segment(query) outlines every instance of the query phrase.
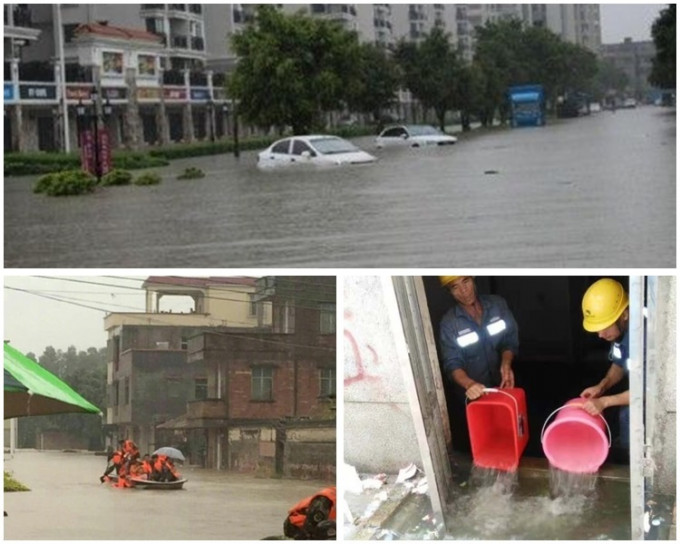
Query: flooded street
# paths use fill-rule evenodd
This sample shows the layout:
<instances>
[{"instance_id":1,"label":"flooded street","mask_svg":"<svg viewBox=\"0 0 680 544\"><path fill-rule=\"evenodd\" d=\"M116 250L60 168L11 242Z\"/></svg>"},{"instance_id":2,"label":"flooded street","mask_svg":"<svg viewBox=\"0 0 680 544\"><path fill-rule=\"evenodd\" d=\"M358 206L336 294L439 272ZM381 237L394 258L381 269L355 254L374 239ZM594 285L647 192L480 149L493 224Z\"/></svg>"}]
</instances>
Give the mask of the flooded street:
<instances>
[{"instance_id":1,"label":"flooded street","mask_svg":"<svg viewBox=\"0 0 680 544\"><path fill-rule=\"evenodd\" d=\"M184 477L189 478L183 490L165 491L114 488L98 482L106 464L106 457L88 454L19 450L14 458L5 458L5 470L30 488L30 492L4 493L4 509L9 513L4 522L4 538L14 540L202 540L209 539L232 540L236 539L257 540L266 536L281 535L283 522L289 509L298 501L326 486L327 482L256 478L251 476L191 468L180 469Z\"/></svg>"},{"instance_id":2,"label":"flooded street","mask_svg":"<svg viewBox=\"0 0 680 544\"><path fill-rule=\"evenodd\" d=\"M675 110L645 107L554 122L543 128L474 134L450 148L373 150L372 138L360 138L354 142L379 156L378 164L342 169L261 172L255 167L256 152L244 152L238 161L229 155L179 160L162 169L163 184L152 187L113 187L85 197L53 198L31 193L35 178L9 178L5 180L5 267L332 267L504 267L673 267L676 259L676 141ZM208 176L196 181L176 181L175 176L189 166L201 167Z\"/></svg>"}]
</instances>

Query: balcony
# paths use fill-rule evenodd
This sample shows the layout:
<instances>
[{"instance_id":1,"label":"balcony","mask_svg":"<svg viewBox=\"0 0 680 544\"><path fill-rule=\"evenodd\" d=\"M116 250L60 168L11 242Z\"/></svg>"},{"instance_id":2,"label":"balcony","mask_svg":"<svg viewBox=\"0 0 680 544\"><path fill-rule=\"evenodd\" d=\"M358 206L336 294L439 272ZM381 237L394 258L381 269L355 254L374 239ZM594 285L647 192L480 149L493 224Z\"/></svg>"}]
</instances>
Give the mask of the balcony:
<instances>
[{"instance_id":1,"label":"balcony","mask_svg":"<svg viewBox=\"0 0 680 544\"><path fill-rule=\"evenodd\" d=\"M192 50L203 51L205 48L204 39L201 37L191 37L191 48Z\"/></svg>"},{"instance_id":2,"label":"balcony","mask_svg":"<svg viewBox=\"0 0 680 544\"><path fill-rule=\"evenodd\" d=\"M223 419L227 418L227 402L223 399L205 399L203 400L192 401L187 403L187 419Z\"/></svg>"},{"instance_id":3,"label":"balcony","mask_svg":"<svg viewBox=\"0 0 680 544\"><path fill-rule=\"evenodd\" d=\"M199 4L189 4L189 12L193 13L194 14L201 15L202 13L202 6Z\"/></svg>"},{"instance_id":4,"label":"balcony","mask_svg":"<svg viewBox=\"0 0 680 544\"><path fill-rule=\"evenodd\" d=\"M410 8L409 11L409 20L414 21L422 21L426 20L426 16L425 12L420 9Z\"/></svg>"},{"instance_id":5,"label":"balcony","mask_svg":"<svg viewBox=\"0 0 680 544\"><path fill-rule=\"evenodd\" d=\"M40 29L34 28L31 11L27 5L23 4L17 6L9 13L9 6L5 6L4 17L4 38L11 38L17 41L22 41L26 43L37 40L41 33Z\"/></svg>"},{"instance_id":6,"label":"balcony","mask_svg":"<svg viewBox=\"0 0 680 544\"><path fill-rule=\"evenodd\" d=\"M172 47L178 49L188 49L189 47L189 40L187 36L176 36L172 38Z\"/></svg>"},{"instance_id":7,"label":"balcony","mask_svg":"<svg viewBox=\"0 0 680 544\"><path fill-rule=\"evenodd\" d=\"M184 4L168 4L168 9L172 11L178 11L185 12L186 10L186 5Z\"/></svg>"},{"instance_id":8,"label":"balcony","mask_svg":"<svg viewBox=\"0 0 680 544\"><path fill-rule=\"evenodd\" d=\"M164 10L164 4L141 4L141 10Z\"/></svg>"}]
</instances>

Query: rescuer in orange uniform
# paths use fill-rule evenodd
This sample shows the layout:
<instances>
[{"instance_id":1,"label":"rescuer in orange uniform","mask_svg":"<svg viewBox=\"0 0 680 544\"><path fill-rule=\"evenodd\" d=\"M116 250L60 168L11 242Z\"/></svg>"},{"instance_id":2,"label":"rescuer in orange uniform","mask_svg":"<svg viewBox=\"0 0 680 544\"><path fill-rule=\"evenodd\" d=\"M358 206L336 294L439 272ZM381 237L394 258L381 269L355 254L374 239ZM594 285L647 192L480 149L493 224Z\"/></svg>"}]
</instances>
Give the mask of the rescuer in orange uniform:
<instances>
[{"instance_id":1,"label":"rescuer in orange uniform","mask_svg":"<svg viewBox=\"0 0 680 544\"><path fill-rule=\"evenodd\" d=\"M334 540L336 536L336 486L323 489L317 493L302 500L291 509L284 523L284 533L287 537L299 540Z\"/></svg>"}]
</instances>

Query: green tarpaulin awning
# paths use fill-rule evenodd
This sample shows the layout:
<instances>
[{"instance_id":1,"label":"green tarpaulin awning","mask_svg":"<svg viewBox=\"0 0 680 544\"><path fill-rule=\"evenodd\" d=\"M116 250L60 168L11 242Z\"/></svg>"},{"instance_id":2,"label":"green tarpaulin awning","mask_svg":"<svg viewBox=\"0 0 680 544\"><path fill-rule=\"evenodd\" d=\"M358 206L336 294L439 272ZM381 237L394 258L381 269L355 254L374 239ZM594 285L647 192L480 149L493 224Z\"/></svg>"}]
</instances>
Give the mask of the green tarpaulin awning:
<instances>
[{"instance_id":1,"label":"green tarpaulin awning","mask_svg":"<svg viewBox=\"0 0 680 544\"><path fill-rule=\"evenodd\" d=\"M56 376L5 342L4 347L4 419L8 419L18 417L78 412L100 414L100 410L76 392L71 387Z\"/></svg>"}]
</instances>

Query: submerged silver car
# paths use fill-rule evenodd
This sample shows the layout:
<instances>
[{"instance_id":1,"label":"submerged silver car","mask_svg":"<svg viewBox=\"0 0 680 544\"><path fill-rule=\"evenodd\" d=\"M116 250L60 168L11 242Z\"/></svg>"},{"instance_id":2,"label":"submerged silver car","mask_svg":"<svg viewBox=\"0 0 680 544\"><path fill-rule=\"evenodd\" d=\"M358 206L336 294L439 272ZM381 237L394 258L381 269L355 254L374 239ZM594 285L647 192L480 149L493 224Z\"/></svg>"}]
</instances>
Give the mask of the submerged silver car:
<instances>
[{"instance_id":1,"label":"submerged silver car","mask_svg":"<svg viewBox=\"0 0 680 544\"><path fill-rule=\"evenodd\" d=\"M285 138L274 143L267 149L258 154L258 166L264 168L295 165L305 165L330 166L350 164L363 164L375 162L375 157L363 151L347 140L331 135L306 135Z\"/></svg>"},{"instance_id":2,"label":"submerged silver car","mask_svg":"<svg viewBox=\"0 0 680 544\"><path fill-rule=\"evenodd\" d=\"M432 145L452 145L457 142L457 138L444 133L438 129L430 125L393 125L384 129L376 139L375 141L377 148L383 148L389 146L401 146L420 147Z\"/></svg>"}]
</instances>

